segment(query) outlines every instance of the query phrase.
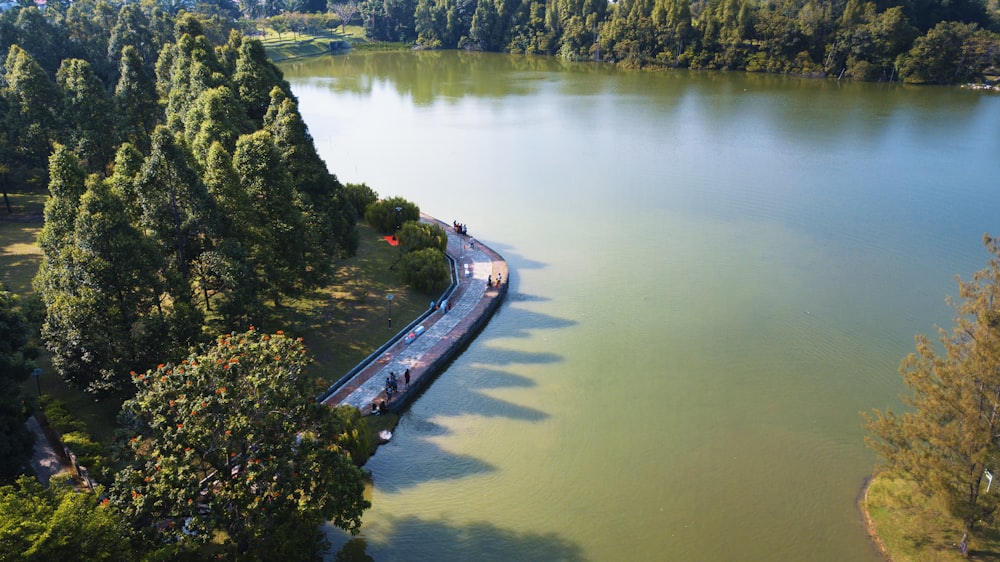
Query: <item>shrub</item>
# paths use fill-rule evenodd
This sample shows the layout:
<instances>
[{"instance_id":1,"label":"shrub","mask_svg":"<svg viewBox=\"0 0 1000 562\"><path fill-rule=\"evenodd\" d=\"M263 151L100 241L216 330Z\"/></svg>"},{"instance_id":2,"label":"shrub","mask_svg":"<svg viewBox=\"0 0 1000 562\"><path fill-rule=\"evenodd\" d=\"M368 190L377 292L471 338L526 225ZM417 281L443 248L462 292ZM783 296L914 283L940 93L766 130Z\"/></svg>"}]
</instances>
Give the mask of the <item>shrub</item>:
<instances>
[{"instance_id":1,"label":"shrub","mask_svg":"<svg viewBox=\"0 0 1000 562\"><path fill-rule=\"evenodd\" d=\"M93 441L89 435L83 432L74 431L63 435L61 439L64 445L73 452L79 465L87 468L88 472L91 476L103 481L103 473L107 464L107 456L103 446L100 443Z\"/></svg>"},{"instance_id":2,"label":"shrub","mask_svg":"<svg viewBox=\"0 0 1000 562\"><path fill-rule=\"evenodd\" d=\"M442 252L446 252L448 239L446 232L439 225L412 221L403 224L398 236L400 247L403 253L408 253L421 250L427 248L436 248Z\"/></svg>"},{"instance_id":3,"label":"shrub","mask_svg":"<svg viewBox=\"0 0 1000 562\"><path fill-rule=\"evenodd\" d=\"M70 414L64 401L53 398L49 395L43 395L40 400L40 404L50 426L61 434L76 432L85 432L87 428L85 423L80 420L75 418Z\"/></svg>"},{"instance_id":4,"label":"shrub","mask_svg":"<svg viewBox=\"0 0 1000 562\"><path fill-rule=\"evenodd\" d=\"M359 184L347 183L344 187L344 191L348 202L353 208L358 218L364 217L367 207L378 200L378 194L370 187L364 183Z\"/></svg>"},{"instance_id":5,"label":"shrub","mask_svg":"<svg viewBox=\"0 0 1000 562\"><path fill-rule=\"evenodd\" d=\"M397 225L397 219L400 226L407 221L415 221L419 219L420 211L416 205L400 197L394 197L389 199L378 201L367 206L364 215L365 220L374 228L384 234L391 234ZM397 207L401 209L397 218Z\"/></svg>"},{"instance_id":6,"label":"shrub","mask_svg":"<svg viewBox=\"0 0 1000 562\"><path fill-rule=\"evenodd\" d=\"M401 259L401 275L404 281L417 290L428 293L442 289L448 284L450 277L447 259L442 251L436 248L426 248L404 254Z\"/></svg>"}]
</instances>

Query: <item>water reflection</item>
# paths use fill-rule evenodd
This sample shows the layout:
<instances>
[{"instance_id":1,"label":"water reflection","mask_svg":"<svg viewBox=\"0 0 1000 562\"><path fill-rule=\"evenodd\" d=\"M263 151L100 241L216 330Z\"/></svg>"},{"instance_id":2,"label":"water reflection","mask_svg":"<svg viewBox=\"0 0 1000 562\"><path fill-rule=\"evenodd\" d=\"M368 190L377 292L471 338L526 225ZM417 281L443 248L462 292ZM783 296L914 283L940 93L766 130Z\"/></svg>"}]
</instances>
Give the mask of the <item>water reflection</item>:
<instances>
[{"instance_id":1,"label":"water reflection","mask_svg":"<svg viewBox=\"0 0 1000 562\"><path fill-rule=\"evenodd\" d=\"M365 515L360 555L383 559L529 558L561 558L666 560L874 560L853 503L859 484L873 466L856 413L899 403L898 359L912 350L912 336L951 318L942 297L955 292L953 274L967 276L982 266L981 234L996 224L1000 99L982 93L726 73L620 71L606 65L570 65L551 59L458 53L394 53L302 62L341 66L290 80L318 145L339 176L420 202L429 213L462 218L507 258L513 272L508 300L483 332L406 414L391 443L368 462L375 479L373 509ZM351 538L330 534L339 551Z\"/></svg>"},{"instance_id":2,"label":"water reflection","mask_svg":"<svg viewBox=\"0 0 1000 562\"><path fill-rule=\"evenodd\" d=\"M501 528L486 522L459 524L413 517L389 518L379 537L379 544L388 544L400 542L410 545L406 550L405 559L414 560L427 560L526 561L540 561L549 562L557 560L569 562L588 560L580 547L555 534L527 533ZM376 560L367 550L378 553L380 547L372 541L356 538L346 542L333 558L337 562L366 562Z\"/></svg>"}]
</instances>

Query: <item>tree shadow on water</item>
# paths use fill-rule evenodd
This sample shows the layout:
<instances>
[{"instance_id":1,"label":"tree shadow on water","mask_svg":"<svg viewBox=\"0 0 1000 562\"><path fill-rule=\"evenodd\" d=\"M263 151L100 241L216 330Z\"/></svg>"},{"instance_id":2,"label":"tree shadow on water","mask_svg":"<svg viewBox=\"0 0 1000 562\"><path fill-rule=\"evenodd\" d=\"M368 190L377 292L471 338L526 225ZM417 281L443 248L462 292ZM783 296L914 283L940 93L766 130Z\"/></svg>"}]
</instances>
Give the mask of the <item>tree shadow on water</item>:
<instances>
[{"instance_id":1,"label":"tree shadow on water","mask_svg":"<svg viewBox=\"0 0 1000 562\"><path fill-rule=\"evenodd\" d=\"M381 446L376 454L370 458L365 468L371 471L373 478L373 486L383 492L391 493L432 481L458 480L469 476L494 472L496 467L472 456L456 454L446 451L425 436L443 435L448 433L447 428L426 420L413 424L401 425L390 442ZM415 431L420 433L414 436Z\"/></svg>"},{"instance_id":2,"label":"tree shadow on water","mask_svg":"<svg viewBox=\"0 0 1000 562\"><path fill-rule=\"evenodd\" d=\"M528 561L581 561L587 559L579 546L557 535L515 531L501 528L488 522L476 522L456 525L441 521L433 521L412 517L384 521L387 531L380 526L378 543L370 543L362 536L352 538L336 528L327 532L333 546L327 560L338 562L373 562L377 560L425 560Z\"/></svg>"}]
</instances>

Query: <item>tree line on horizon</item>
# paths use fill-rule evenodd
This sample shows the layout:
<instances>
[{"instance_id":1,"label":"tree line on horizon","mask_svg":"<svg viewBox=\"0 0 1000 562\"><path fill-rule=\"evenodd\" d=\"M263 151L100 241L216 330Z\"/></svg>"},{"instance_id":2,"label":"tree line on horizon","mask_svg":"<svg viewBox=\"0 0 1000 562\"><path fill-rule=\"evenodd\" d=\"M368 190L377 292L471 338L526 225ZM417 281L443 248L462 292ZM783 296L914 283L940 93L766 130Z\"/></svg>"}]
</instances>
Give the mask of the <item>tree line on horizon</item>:
<instances>
[{"instance_id":1,"label":"tree line on horizon","mask_svg":"<svg viewBox=\"0 0 1000 562\"><path fill-rule=\"evenodd\" d=\"M866 81L902 81L914 83L949 84L972 82L1000 72L1000 21L995 0L892 0L541 0L362 0L357 9L368 38L415 43L424 47L551 55L573 60L607 61L630 67L714 69L845 77Z\"/></svg>"}]
</instances>

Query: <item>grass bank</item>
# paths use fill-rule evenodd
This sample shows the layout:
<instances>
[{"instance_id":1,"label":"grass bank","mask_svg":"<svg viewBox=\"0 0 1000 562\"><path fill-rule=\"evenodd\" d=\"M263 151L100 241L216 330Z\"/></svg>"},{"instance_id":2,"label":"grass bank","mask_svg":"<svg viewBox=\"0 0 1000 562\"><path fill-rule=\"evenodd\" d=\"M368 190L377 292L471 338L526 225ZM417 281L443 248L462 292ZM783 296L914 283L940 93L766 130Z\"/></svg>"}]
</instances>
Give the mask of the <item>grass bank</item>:
<instances>
[{"instance_id":1,"label":"grass bank","mask_svg":"<svg viewBox=\"0 0 1000 562\"><path fill-rule=\"evenodd\" d=\"M887 472L880 472L873 477L866 490L862 505L870 532L888 560L895 562L955 562L971 560L1000 561L1000 532L993 526L983 523L970 541L970 557L965 559L958 551L957 544L962 535L962 523L950 515L941 501L924 495L913 480Z\"/></svg>"},{"instance_id":2,"label":"grass bank","mask_svg":"<svg viewBox=\"0 0 1000 562\"><path fill-rule=\"evenodd\" d=\"M269 28L265 30L261 40L267 54L272 61L279 62L297 58L328 54L332 52L405 50L410 48L407 44L376 41L370 41L365 37L363 28L359 26L347 26L340 31L331 31L327 33L313 34L285 32L280 34ZM336 51L331 50L331 43L345 44L350 45L350 49L343 49Z\"/></svg>"}]
</instances>

